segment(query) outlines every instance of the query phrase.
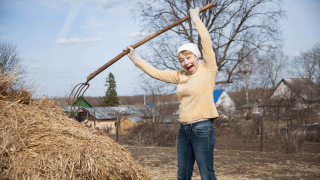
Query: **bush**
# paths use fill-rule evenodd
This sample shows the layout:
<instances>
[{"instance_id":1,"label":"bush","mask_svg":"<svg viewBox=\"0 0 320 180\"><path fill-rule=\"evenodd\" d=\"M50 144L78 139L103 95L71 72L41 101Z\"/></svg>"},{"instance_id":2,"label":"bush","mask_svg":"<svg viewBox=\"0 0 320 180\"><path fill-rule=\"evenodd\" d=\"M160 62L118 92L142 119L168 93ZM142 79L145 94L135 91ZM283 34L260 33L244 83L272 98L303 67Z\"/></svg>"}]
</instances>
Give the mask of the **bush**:
<instances>
[{"instance_id":1,"label":"bush","mask_svg":"<svg viewBox=\"0 0 320 180\"><path fill-rule=\"evenodd\" d=\"M295 133L290 132L286 134L282 134L282 136L281 138L284 143L283 142L282 148L284 149L285 153L290 154L298 152L301 152L303 143L304 143L306 138L302 135L298 135Z\"/></svg>"},{"instance_id":2,"label":"bush","mask_svg":"<svg viewBox=\"0 0 320 180\"><path fill-rule=\"evenodd\" d=\"M245 117L245 120L251 120L252 118L248 113Z\"/></svg>"},{"instance_id":3,"label":"bush","mask_svg":"<svg viewBox=\"0 0 320 180\"><path fill-rule=\"evenodd\" d=\"M178 133L178 125L176 124L167 124L155 123L154 126L154 133L153 130L152 123L144 123L142 124L128 129L129 131L128 135L126 138L127 143L132 145L139 146L149 146L154 145L152 146L169 147L175 147L176 145ZM154 140L153 137L153 132L154 134Z\"/></svg>"}]
</instances>

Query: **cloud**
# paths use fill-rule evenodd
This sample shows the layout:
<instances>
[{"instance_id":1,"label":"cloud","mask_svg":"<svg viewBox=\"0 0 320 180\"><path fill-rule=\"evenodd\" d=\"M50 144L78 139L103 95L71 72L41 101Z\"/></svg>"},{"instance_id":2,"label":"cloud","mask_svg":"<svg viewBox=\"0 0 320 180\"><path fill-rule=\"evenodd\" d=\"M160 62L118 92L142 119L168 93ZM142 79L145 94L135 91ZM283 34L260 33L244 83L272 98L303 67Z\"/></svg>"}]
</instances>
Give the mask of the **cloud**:
<instances>
[{"instance_id":1,"label":"cloud","mask_svg":"<svg viewBox=\"0 0 320 180\"><path fill-rule=\"evenodd\" d=\"M299 52L295 52L294 55L295 56L300 56L300 53Z\"/></svg>"},{"instance_id":2,"label":"cloud","mask_svg":"<svg viewBox=\"0 0 320 180\"><path fill-rule=\"evenodd\" d=\"M52 25L54 24L50 21L45 21L38 24L40 25L44 25L45 26Z\"/></svg>"},{"instance_id":3,"label":"cloud","mask_svg":"<svg viewBox=\"0 0 320 180\"><path fill-rule=\"evenodd\" d=\"M145 36L148 34L145 32L136 32L132 33L128 36L132 38L134 37L138 37Z\"/></svg>"},{"instance_id":4,"label":"cloud","mask_svg":"<svg viewBox=\"0 0 320 180\"><path fill-rule=\"evenodd\" d=\"M0 31L3 30L7 29L6 28L2 26L0 26Z\"/></svg>"},{"instance_id":5,"label":"cloud","mask_svg":"<svg viewBox=\"0 0 320 180\"><path fill-rule=\"evenodd\" d=\"M5 36L1 36L0 39L7 39L9 38Z\"/></svg>"},{"instance_id":6,"label":"cloud","mask_svg":"<svg viewBox=\"0 0 320 180\"><path fill-rule=\"evenodd\" d=\"M67 35L69 30L72 25L73 22L76 18L77 17L80 10L83 4L84 3L75 3L77 4L72 4L71 8L70 9L63 25L59 33L59 34L56 39L58 39L65 38Z\"/></svg>"},{"instance_id":7,"label":"cloud","mask_svg":"<svg viewBox=\"0 0 320 180\"><path fill-rule=\"evenodd\" d=\"M78 44L91 43L95 43L102 42L102 38L94 38L90 39L88 38L84 39L74 38L67 40L64 38L61 39L56 42L56 43L60 45L73 45Z\"/></svg>"}]
</instances>

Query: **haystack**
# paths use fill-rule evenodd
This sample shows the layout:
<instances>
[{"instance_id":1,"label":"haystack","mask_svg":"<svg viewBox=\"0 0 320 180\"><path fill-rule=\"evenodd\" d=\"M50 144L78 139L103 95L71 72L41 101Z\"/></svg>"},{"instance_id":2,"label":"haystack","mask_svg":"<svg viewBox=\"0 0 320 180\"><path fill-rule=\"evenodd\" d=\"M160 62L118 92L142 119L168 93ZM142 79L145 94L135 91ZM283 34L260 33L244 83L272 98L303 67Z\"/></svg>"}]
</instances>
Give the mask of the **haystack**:
<instances>
[{"instance_id":1,"label":"haystack","mask_svg":"<svg viewBox=\"0 0 320 180\"><path fill-rule=\"evenodd\" d=\"M72 119L68 118L60 108L51 100L47 98L34 100L30 100L31 95L34 93L27 88L17 89L12 89L12 83L18 78L13 74L0 74L0 132L1 136L0 141L0 177L7 179L135 179L151 179L141 166L138 165L126 150L112 140L105 134L99 131L93 129L89 129Z\"/></svg>"}]
</instances>

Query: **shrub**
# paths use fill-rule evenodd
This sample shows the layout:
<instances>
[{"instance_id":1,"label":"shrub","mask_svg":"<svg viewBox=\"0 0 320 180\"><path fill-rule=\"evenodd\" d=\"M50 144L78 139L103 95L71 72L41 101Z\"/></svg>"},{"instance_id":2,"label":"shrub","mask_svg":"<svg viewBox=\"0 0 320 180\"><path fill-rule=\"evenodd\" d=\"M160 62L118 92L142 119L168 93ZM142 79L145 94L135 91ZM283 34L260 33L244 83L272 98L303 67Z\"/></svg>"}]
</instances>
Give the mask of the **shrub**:
<instances>
[{"instance_id":1,"label":"shrub","mask_svg":"<svg viewBox=\"0 0 320 180\"><path fill-rule=\"evenodd\" d=\"M168 147L172 147L176 146L177 139L178 133L178 125L176 124L167 124L155 123L154 125L154 129L153 131L152 123L143 123L143 124L136 126L130 128L129 131L128 135L126 138L127 143L132 145L143 146L149 146L154 145L152 146Z\"/></svg>"},{"instance_id":2,"label":"shrub","mask_svg":"<svg viewBox=\"0 0 320 180\"><path fill-rule=\"evenodd\" d=\"M249 120L253 118L248 114L245 116L245 120Z\"/></svg>"}]
</instances>

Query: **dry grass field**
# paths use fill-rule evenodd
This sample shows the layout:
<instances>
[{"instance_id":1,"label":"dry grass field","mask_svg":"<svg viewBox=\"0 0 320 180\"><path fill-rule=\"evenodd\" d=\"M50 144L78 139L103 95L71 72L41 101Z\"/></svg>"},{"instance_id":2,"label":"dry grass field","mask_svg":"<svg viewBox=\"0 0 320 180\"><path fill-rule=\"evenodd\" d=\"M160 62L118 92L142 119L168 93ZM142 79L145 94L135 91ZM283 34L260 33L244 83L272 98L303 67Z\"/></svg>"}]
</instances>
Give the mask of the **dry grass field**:
<instances>
[{"instance_id":1,"label":"dry grass field","mask_svg":"<svg viewBox=\"0 0 320 180\"><path fill-rule=\"evenodd\" d=\"M287 180L302 179L307 180L320 179L320 143L311 143L307 142L304 144L303 153L295 154L286 154L277 149L279 142L266 142L265 144L264 152L259 152L260 145L258 141L247 140L243 141L218 139L215 150L215 165L216 175L219 180L244 179L282 179ZM162 180L177 179L176 173L177 171L176 148L143 147L126 146L124 145L138 164L144 167L145 171L155 180ZM200 174L196 165L192 179L196 180L200 180Z\"/></svg>"}]
</instances>

